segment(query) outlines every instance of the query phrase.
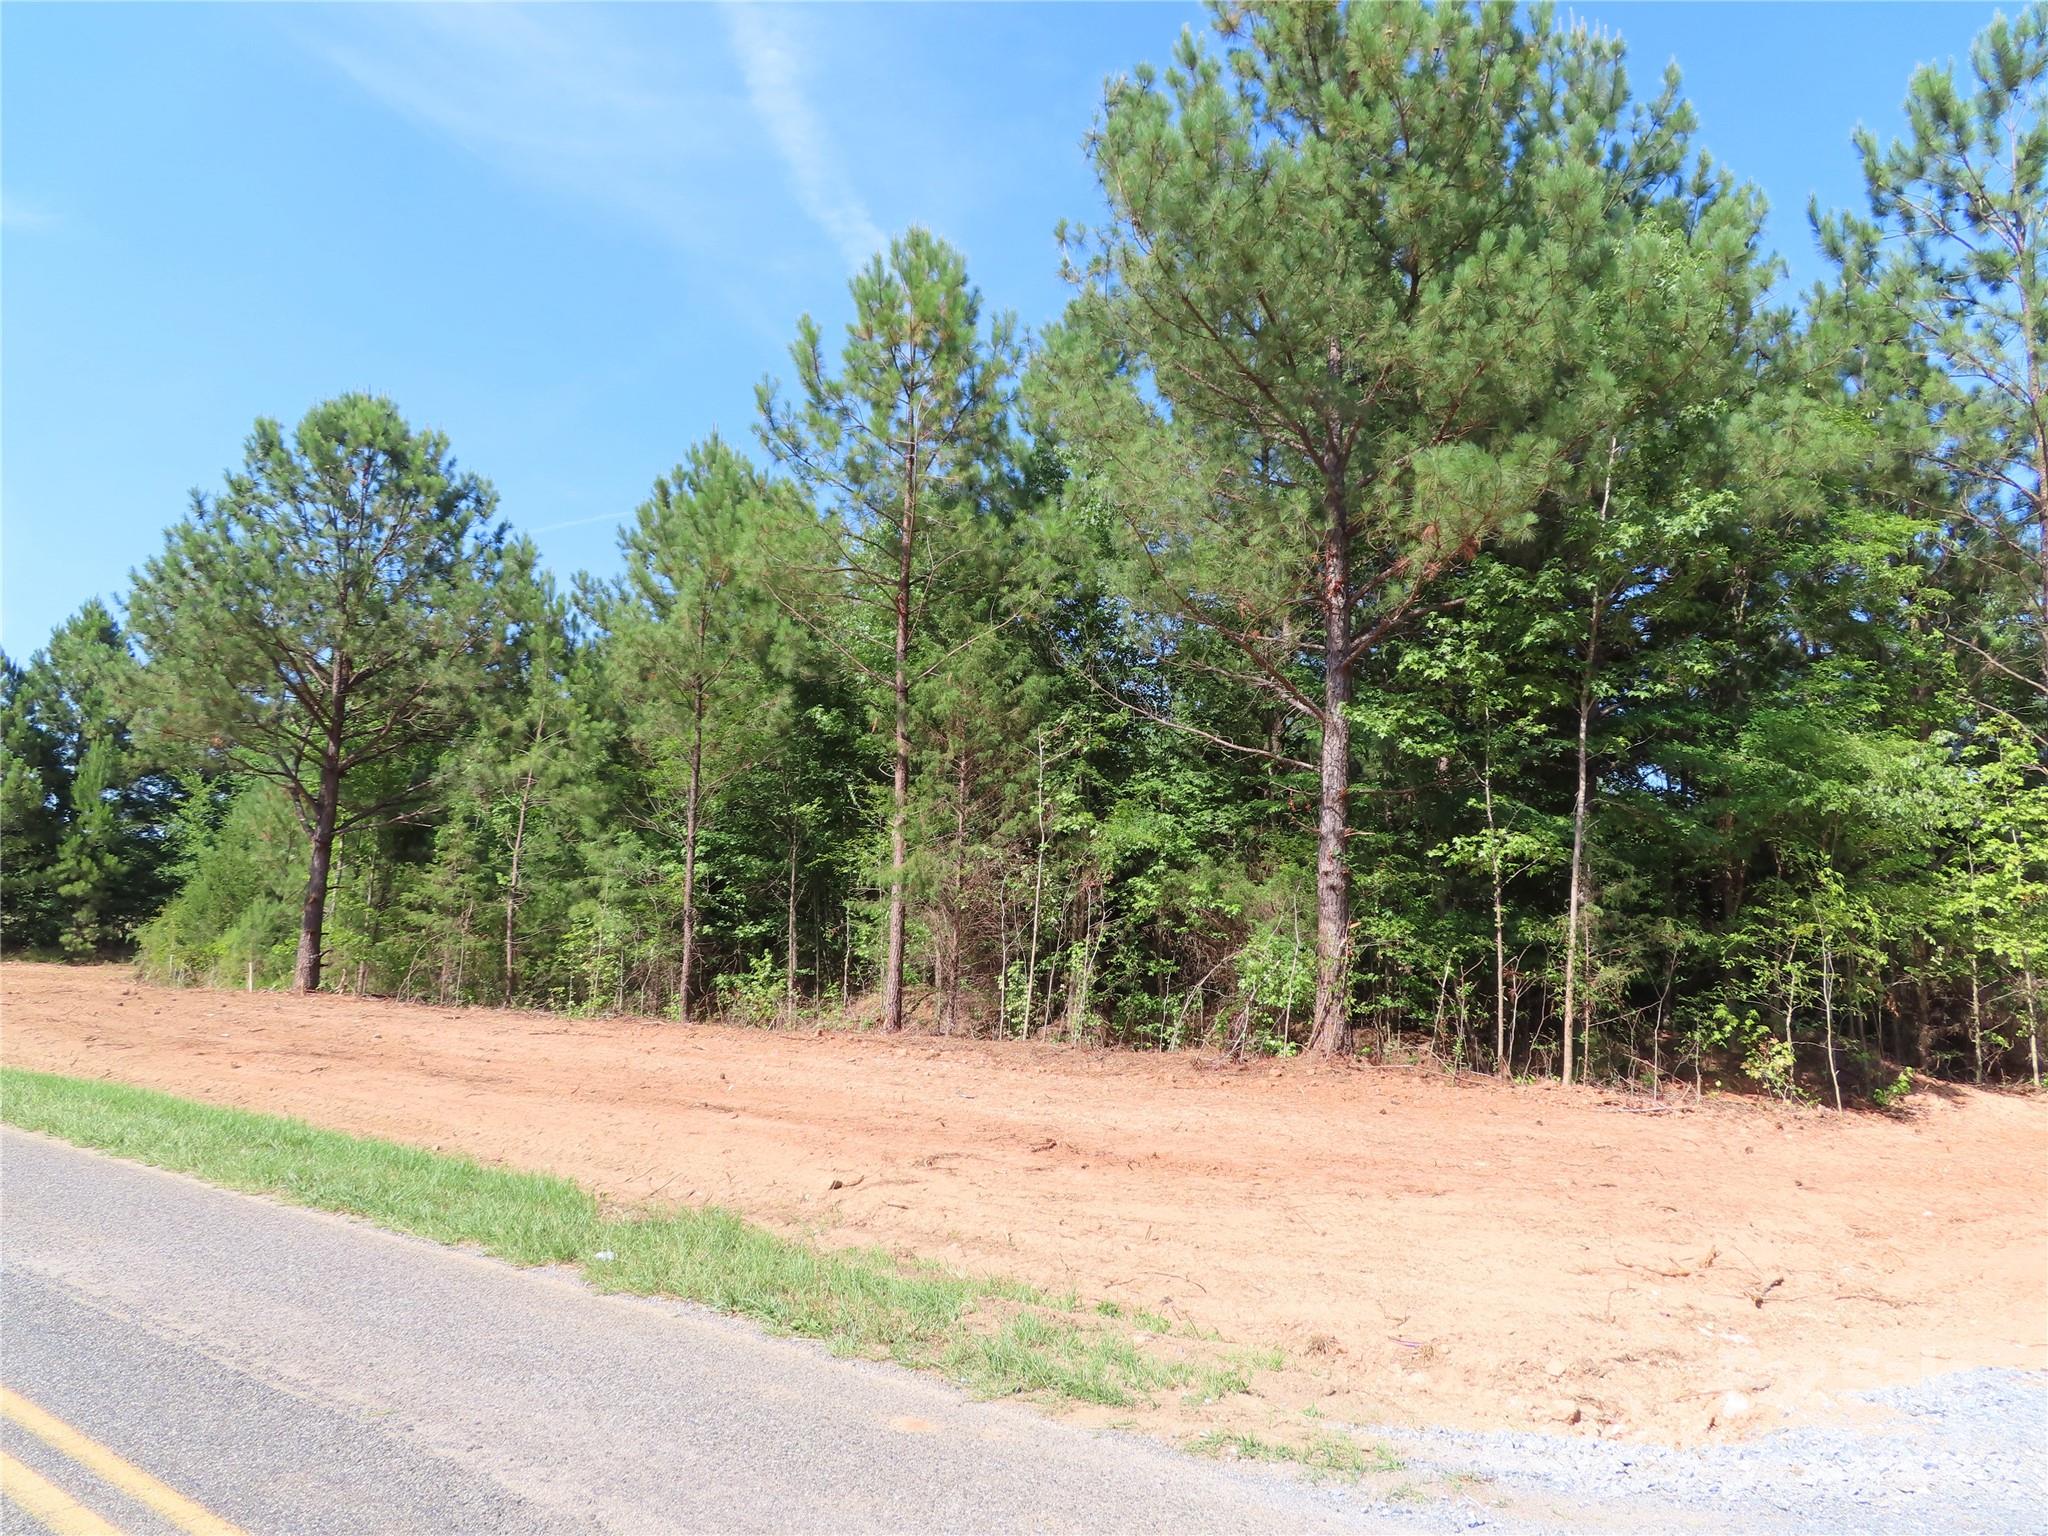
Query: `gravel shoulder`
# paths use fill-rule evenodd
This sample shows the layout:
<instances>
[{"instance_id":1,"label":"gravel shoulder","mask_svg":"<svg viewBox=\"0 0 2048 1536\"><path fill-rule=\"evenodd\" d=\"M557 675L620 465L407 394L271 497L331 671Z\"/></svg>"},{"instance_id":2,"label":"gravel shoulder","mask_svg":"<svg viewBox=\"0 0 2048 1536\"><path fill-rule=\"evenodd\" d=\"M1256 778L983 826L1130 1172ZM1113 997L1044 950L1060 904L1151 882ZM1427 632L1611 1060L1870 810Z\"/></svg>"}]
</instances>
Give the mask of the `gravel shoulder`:
<instances>
[{"instance_id":1,"label":"gravel shoulder","mask_svg":"<svg viewBox=\"0 0 2048 1536\"><path fill-rule=\"evenodd\" d=\"M1749 1440L1683 1450L1541 1434L1397 1430L1382 1433L1415 1470L1454 1486L1471 1477L1470 1496L1500 1528L1546 1531L1737 1531L1916 1536L1920 1533L2039 1533L2048 1522L2048 1373L1984 1369L1936 1376L1913 1384L1856 1395L1844 1403L1859 1423L1779 1429Z\"/></svg>"}]
</instances>

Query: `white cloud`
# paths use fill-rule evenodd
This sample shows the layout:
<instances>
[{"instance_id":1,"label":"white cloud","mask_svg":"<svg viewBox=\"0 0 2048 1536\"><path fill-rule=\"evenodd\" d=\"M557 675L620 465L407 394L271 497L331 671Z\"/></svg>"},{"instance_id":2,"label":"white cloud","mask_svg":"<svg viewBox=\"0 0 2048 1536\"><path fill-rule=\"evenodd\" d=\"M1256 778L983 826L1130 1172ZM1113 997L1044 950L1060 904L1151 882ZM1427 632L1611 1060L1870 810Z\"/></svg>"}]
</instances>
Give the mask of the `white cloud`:
<instances>
[{"instance_id":1,"label":"white cloud","mask_svg":"<svg viewBox=\"0 0 2048 1536\"><path fill-rule=\"evenodd\" d=\"M792 179L797 198L809 216L827 232L849 266L858 267L886 245L886 239L860 198L851 191L847 172L804 86L805 64L789 27L793 13L786 8L740 3L723 6L730 40L738 57L753 109L765 126Z\"/></svg>"},{"instance_id":2,"label":"white cloud","mask_svg":"<svg viewBox=\"0 0 2048 1536\"><path fill-rule=\"evenodd\" d=\"M699 199L706 166L738 150L731 124L739 99L721 90L702 59L662 45L642 28L628 41L596 8L456 5L349 8L331 27L309 40L313 49L370 96L514 175L621 211L680 247L701 248L715 234Z\"/></svg>"},{"instance_id":3,"label":"white cloud","mask_svg":"<svg viewBox=\"0 0 2048 1536\"><path fill-rule=\"evenodd\" d=\"M0 228L18 232L36 232L56 228L61 222L59 216L47 209L10 196L0 196Z\"/></svg>"}]
</instances>

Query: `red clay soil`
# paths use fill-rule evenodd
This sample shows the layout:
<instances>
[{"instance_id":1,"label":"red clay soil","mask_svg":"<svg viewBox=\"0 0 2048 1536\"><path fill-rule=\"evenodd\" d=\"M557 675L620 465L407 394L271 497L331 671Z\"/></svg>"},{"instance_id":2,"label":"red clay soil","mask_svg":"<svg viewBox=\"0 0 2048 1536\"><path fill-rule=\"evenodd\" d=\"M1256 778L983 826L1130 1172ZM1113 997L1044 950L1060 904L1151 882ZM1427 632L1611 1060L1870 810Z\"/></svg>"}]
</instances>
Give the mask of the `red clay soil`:
<instances>
[{"instance_id":1,"label":"red clay soil","mask_svg":"<svg viewBox=\"0 0 2048 1536\"><path fill-rule=\"evenodd\" d=\"M2048 1100L1965 1089L1923 1089L1900 1116L1789 1109L1731 1100L1657 1112L1594 1090L1518 1085L1415 1069L1258 1063L933 1038L784 1032L148 986L114 967L0 966L0 1051L8 1065L119 1080L572 1177L622 1201L715 1202L828 1243L865 1243L1148 1309L1288 1354L1295 1385L1333 1422L1522 1427L1576 1422L1582 1430L1684 1441L1839 1413L1842 1392L1978 1365L2048 1366Z\"/></svg>"}]
</instances>

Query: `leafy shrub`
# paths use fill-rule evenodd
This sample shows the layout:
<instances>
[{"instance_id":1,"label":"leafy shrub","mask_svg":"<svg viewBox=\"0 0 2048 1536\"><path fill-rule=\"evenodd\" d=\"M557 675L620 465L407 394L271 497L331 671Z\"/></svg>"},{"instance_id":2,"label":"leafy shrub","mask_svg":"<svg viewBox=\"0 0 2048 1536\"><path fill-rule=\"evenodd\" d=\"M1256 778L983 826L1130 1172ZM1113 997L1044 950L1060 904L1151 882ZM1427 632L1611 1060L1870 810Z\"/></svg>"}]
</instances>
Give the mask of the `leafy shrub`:
<instances>
[{"instance_id":1,"label":"leafy shrub","mask_svg":"<svg viewBox=\"0 0 2048 1536\"><path fill-rule=\"evenodd\" d=\"M715 988L719 1013L740 1022L763 1025L775 1020L785 1000L786 978L773 953L763 951L755 956L745 971L724 974L717 978Z\"/></svg>"}]
</instances>

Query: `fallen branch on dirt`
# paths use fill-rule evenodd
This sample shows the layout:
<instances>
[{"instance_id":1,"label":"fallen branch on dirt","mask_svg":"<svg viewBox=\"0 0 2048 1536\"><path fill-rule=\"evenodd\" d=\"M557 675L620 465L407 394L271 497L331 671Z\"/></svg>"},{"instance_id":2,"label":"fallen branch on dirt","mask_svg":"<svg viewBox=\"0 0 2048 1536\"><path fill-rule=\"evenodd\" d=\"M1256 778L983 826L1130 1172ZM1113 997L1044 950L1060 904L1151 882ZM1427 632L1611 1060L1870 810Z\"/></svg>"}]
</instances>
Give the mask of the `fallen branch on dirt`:
<instances>
[{"instance_id":1,"label":"fallen branch on dirt","mask_svg":"<svg viewBox=\"0 0 2048 1536\"><path fill-rule=\"evenodd\" d=\"M1670 1279L1687 1278L1711 1268L1719 1255L1718 1248L1711 1250L1704 1260L1689 1268L1661 1268L1654 1265L1639 1264L1614 1257L1613 1262L1619 1267Z\"/></svg>"},{"instance_id":2,"label":"fallen branch on dirt","mask_svg":"<svg viewBox=\"0 0 2048 1536\"><path fill-rule=\"evenodd\" d=\"M1694 1106L1675 1103L1665 1103L1645 1105L1628 1105L1616 1103L1604 1103L1595 1107L1610 1112L1637 1114L1661 1114L1681 1112L1688 1112Z\"/></svg>"},{"instance_id":3,"label":"fallen branch on dirt","mask_svg":"<svg viewBox=\"0 0 2048 1536\"><path fill-rule=\"evenodd\" d=\"M1893 1309L1905 1309L1912 1303L1899 1300L1868 1291L1840 1291L1833 1294L1832 1299L1843 1301L1863 1301L1875 1303Z\"/></svg>"}]
</instances>

